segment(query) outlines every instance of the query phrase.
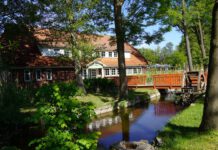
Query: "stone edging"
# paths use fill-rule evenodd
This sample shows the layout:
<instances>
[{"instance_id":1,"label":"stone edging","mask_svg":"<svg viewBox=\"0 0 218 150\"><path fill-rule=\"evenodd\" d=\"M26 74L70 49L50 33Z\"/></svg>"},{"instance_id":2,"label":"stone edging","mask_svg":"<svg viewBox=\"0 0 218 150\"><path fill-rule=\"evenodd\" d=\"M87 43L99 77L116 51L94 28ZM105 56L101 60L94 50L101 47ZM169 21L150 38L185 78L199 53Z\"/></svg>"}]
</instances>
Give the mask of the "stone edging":
<instances>
[{"instance_id":1,"label":"stone edging","mask_svg":"<svg viewBox=\"0 0 218 150\"><path fill-rule=\"evenodd\" d=\"M95 109L95 111L96 115L97 115L113 111L113 105L112 107L109 103L109 105L106 105L102 107ZM141 102L142 101L138 98L137 97L134 101L126 103L128 104L126 105L124 106L127 107L133 106ZM151 95L150 94L150 99L151 101L159 97L161 95L159 94L161 93L157 92L155 93Z\"/></svg>"}]
</instances>

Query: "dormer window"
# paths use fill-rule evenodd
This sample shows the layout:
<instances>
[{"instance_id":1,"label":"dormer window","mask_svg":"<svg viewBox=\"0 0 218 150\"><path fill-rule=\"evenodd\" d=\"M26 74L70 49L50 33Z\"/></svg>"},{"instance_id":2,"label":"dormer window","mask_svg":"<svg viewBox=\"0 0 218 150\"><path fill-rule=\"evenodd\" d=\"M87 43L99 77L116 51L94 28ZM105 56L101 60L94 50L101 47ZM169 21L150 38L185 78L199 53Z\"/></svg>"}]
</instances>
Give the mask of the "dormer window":
<instances>
[{"instance_id":1,"label":"dormer window","mask_svg":"<svg viewBox=\"0 0 218 150\"><path fill-rule=\"evenodd\" d=\"M60 51L60 49L56 48L54 48L55 53L56 52Z\"/></svg>"}]
</instances>

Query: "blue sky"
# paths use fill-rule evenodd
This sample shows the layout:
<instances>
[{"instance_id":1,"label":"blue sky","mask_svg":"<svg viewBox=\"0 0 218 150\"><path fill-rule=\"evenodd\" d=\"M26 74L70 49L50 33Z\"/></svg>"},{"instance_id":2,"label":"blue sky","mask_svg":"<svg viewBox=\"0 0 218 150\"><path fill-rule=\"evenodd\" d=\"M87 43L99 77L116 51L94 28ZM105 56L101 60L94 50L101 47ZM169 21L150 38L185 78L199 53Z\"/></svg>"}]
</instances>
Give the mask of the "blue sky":
<instances>
[{"instance_id":1,"label":"blue sky","mask_svg":"<svg viewBox=\"0 0 218 150\"><path fill-rule=\"evenodd\" d=\"M135 47L140 48L147 48L156 49L158 46L163 47L167 44L165 43L172 42L174 46L174 48L179 45L179 44L181 41L182 37L182 33L177 31L174 27L172 30L173 31L164 34L164 41L162 41L162 42L158 44L152 43L150 45L146 44L143 44Z\"/></svg>"}]
</instances>

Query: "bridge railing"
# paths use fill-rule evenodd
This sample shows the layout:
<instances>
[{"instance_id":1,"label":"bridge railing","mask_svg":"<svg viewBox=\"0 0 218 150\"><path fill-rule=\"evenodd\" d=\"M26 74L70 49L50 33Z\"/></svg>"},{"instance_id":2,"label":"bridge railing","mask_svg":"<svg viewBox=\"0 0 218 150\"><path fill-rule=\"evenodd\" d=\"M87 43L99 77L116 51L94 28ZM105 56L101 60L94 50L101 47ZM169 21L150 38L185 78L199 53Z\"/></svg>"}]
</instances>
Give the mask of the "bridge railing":
<instances>
[{"instance_id":1,"label":"bridge railing","mask_svg":"<svg viewBox=\"0 0 218 150\"><path fill-rule=\"evenodd\" d=\"M132 76L127 76L127 82L128 86L135 85L133 86L141 85L145 85L146 83L146 75L136 75ZM119 77L112 77L108 78L114 80L116 85L119 86Z\"/></svg>"},{"instance_id":2,"label":"bridge railing","mask_svg":"<svg viewBox=\"0 0 218 150\"><path fill-rule=\"evenodd\" d=\"M167 87L171 89L172 88L179 87L183 87L184 85L184 74L182 73L176 73L174 74L163 74L155 75L151 76L153 77L153 84L154 88L158 88L159 86L159 88L163 87Z\"/></svg>"}]
</instances>

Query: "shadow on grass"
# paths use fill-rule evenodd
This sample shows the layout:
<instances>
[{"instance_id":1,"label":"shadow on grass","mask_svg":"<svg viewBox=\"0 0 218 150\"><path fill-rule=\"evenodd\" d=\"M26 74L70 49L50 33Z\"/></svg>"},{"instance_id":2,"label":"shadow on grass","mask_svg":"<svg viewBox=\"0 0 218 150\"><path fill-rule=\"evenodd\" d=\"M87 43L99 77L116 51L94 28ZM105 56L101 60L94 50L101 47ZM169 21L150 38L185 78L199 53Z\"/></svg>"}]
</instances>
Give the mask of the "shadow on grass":
<instances>
[{"instance_id":1,"label":"shadow on grass","mask_svg":"<svg viewBox=\"0 0 218 150\"><path fill-rule=\"evenodd\" d=\"M202 149L206 143L207 145L208 143L208 138L210 139L211 137L210 132L200 132L198 127L182 126L177 125L170 123L168 123L167 128L158 135L163 139L163 145L159 148L162 149L184 149L193 149L194 147L197 149Z\"/></svg>"}]
</instances>

